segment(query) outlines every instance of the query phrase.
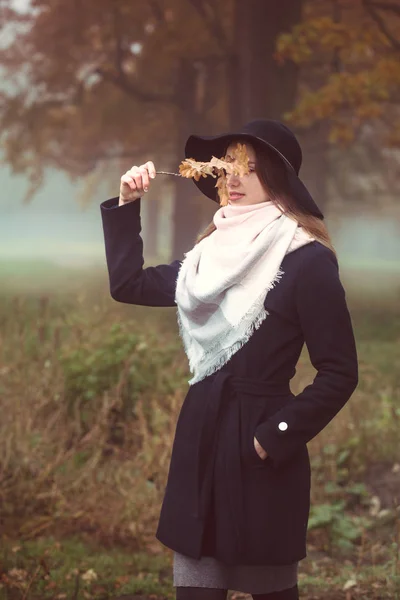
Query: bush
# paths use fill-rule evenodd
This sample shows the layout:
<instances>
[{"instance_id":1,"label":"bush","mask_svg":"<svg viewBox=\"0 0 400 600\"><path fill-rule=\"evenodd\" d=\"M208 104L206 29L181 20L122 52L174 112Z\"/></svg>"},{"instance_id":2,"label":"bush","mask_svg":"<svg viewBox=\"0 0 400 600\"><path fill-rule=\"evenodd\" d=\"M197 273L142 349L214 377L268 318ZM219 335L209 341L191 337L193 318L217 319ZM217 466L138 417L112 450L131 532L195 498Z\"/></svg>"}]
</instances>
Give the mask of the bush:
<instances>
[{"instance_id":1,"label":"bush","mask_svg":"<svg viewBox=\"0 0 400 600\"><path fill-rule=\"evenodd\" d=\"M68 416L79 424L80 434L86 434L98 410L100 396L116 390L119 401L118 406L114 405L110 418L113 430L113 439L118 439L116 433L119 427L119 422L137 418L135 412L137 401L147 393L160 396L172 393L176 387L183 385L185 370L176 366L179 349L177 341L161 346L153 333L140 333L129 326L120 323L114 325L97 340L87 331L87 338L82 340L78 347L73 347L63 352L60 359L64 377L64 394ZM151 430L152 415L146 412L146 404L144 404L145 415Z\"/></svg>"}]
</instances>

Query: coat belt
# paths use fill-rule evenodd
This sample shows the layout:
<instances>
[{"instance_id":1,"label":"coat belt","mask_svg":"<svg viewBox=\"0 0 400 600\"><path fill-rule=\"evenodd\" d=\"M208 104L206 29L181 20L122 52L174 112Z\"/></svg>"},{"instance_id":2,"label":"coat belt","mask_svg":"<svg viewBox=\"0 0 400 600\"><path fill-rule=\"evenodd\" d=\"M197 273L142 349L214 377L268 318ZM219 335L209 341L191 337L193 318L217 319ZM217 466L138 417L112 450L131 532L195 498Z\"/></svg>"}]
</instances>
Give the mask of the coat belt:
<instances>
[{"instance_id":1,"label":"coat belt","mask_svg":"<svg viewBox=\"0 0 400 600\"><path fill-rule=\"evenodd\" d=\"M207 378L211 383L211 387L207 389L206 406L203 421L200 427L200 435L196 450L196 474L195 481L194 514L197 519L204 520L209 506L215 458L220 425L224 414L226 404L230 403L230 409L233 413L234 430L230 431L232 444L226 443L222 444L223 460L225 467L224 482L231 510L232 524L235 534L239 551L242 546L243 516L244 512L241 457L240 448L240 403L237 396L240 392L259 397L266 397L276 394L290 394L289 383L261 381L260 379L254 379L237 377L227 371L221 370Z\"/></svg>"}]
</instances>

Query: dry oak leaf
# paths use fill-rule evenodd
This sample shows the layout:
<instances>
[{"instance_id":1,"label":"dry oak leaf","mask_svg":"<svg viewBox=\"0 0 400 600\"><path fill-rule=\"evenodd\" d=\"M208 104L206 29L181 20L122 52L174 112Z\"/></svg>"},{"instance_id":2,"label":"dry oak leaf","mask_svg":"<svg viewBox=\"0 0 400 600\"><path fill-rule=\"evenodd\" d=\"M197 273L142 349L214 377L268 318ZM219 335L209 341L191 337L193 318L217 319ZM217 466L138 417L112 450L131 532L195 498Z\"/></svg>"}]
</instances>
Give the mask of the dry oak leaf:
<instances>
[{"instance_id":1,"label":"dry oak leaf","mask_svg":"<svg viewBox=\"0 0 400 600\"><path fill-rule=\"evenodd\" d=\"M188 158L181 162L179 166L179 172L183 177L192 178L199 182L200 177L210 175L214 178L219 177L222 170L228 173L232 173L241 176L249 173L248 163L249 159L245 145L238 143L232 153L234 160L230 162L222 158L212 157L210 161L197 161L192 158Z\"/></svg>"},{"instance_id":2,"label":"dry oak leaf","mask_svg":"<svg viewBox=\"0 0 400 600\"><path fill-rule=\"evenodd\" d=\"M234 163L227 163L233 166L233 172L241 177L249 173L249 157L247 153L247 149L245 144L236 143L237 144L233 151L233 156L237 161Z\"/></svg>"},{"instance_id":3,"label":"dry oak leaf","mask_svg":"<svg viewBox=\"0 0 400 600\"><path fill-rule=\"evenodd\" d=\"M210 163L206 162L195 161L193 158L189 158L181 162L179 166L179 173L184 177L189 178L193 178L197 181L199 181L201 176L205 177L208 175L215 177L213 171L213 167L211 167Z\"/></svg>"},{"instance_id":4,"label":"dry oak leaf","mask_svg":"<svg viewBox=\"0 0 400 600\"><path fill-rule=\"evenodd\" d=\"M224 170L224 171L233 172L233 163L226 162L225 158L218 159L214 155L210 161L210 165L218 172Z\"/></svg>"},{"instance_id":5,"label":"dry oak leaf","mask_svg":"<svg viewBox=\"0 0 400 600\"><path fill-rule=\"evenodd\" d=\"M249 159L247 152L246 145L238 143L231 153L233 160L226 160L224 157L220 159L212 155L211 160L206 162L198 161L192 158L185 159L179 166L179 172L181 176L188 178L194 178L196 182L210 174L213 178L217 178L216 187L218 192L219 200L221 206L226 206L229 200L229 196L227 186L227 180L226 173L233 174L242 177L250 172L248 167Z\"/></svg>"},{"instance_id":6,"label":"dry oak leaf","mask_svg":"<svg viewBox=\"0 0 400 600\"><path fill-rule=\"evenodd\" d=\"M227 180L226 176L225 171L221 169L215 186L217 188L220 204L221 206L225 206L228 204L229 196L227 185Z\"/></svg>"}]
</instances>

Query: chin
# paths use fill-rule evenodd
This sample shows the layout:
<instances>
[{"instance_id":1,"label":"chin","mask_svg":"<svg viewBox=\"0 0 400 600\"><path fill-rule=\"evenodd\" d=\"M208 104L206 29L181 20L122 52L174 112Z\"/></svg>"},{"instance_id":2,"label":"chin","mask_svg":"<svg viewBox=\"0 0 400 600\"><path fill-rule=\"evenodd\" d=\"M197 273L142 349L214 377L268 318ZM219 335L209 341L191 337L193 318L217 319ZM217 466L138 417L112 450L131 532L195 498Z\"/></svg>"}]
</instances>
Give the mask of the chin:
<instances>
[{"instance_id":1,"label":"chin","mask_svg":"<svg viewBox=\"0 0 400 600\"><path fill-rule=\"evenodd\" d=\"M249 202L245 200L247 199L240 198L242 199L237 199L233 200L229 199L228 201L230 205L243 205L252 204Z\"/></svg>"}]
</instances>

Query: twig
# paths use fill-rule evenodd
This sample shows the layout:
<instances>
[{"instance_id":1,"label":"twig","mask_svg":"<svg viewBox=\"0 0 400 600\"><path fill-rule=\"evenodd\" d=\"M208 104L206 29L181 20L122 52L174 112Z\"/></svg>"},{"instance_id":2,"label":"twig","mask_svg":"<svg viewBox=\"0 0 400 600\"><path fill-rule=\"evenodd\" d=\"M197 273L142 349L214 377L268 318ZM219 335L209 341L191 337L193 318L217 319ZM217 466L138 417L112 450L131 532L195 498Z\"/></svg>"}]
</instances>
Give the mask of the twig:
<instances>
[{"instance_id":1,"label":"twig","mask_svg":"<svg viewBox=\"0 0 400 600\"><path fill-rule=\"evenodd\" d=\"M182 177L182 175L177 173L161 171L156 171L156 174L162 174L171 175L175 176Z\"/></svg>"},{"instance_id":2,"label":"twig","mask_svg":"<svg viewBox=\"0 0 400 600\"><path fill-rule=\"evenodd\" d=\"M388 10L394 11L395 13L400 15L400 7L398 7L394 4L390 3L381 3L373 2L370 0L363 0L363 5L365 9L376 23L381 31L386 37L392 45L396 50L400 50L400 41L394 37L382 16L377 12L377 9Z\"/></svg>"},{"instance_id":3,"label":"twig","mask_svg":"<svg viewBox=\"0 0 400 600\"><path fill-rule=\"evenodd\" d=\"M34 573L29 581L28 585L22 597L22 600L27 600L28 597L31 589L32 585L37 577L41 569L41 565L38 565Z\"/></svg>"},{"instance_id":4,"label":"twig","mask_svg":"<svg viewBox=\"0 0 400 600\"><path fill-rule=\"evenodd\" d=\"M80 575L79 570L77 574L76 573L75 585L74 594L72 600L77 600L79 595L80 581Z\"/></svg>"}]
</instances>

